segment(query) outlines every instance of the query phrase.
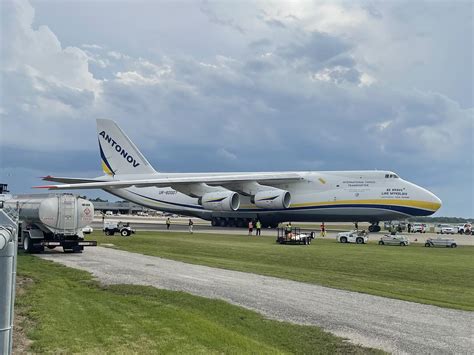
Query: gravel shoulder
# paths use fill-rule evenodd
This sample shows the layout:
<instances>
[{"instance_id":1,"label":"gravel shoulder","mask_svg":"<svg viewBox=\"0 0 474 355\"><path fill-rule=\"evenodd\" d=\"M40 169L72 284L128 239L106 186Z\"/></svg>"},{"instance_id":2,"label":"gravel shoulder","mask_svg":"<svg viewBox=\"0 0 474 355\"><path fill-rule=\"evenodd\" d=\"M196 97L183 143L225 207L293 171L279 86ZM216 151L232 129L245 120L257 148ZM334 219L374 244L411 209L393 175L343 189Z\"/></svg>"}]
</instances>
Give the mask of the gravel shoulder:
<instances>
[{"instance_id":1,"label":"gravel shoulder","mask_svg":"<svg viewBox=\"0 0 474 355\"><path fill-rule=\"evenodd\" d=\"M68 254L53 252L38 255L39 257L90 272L103 284L125 284L148 285L164 289L182 291L209 298L220 299L258 312L270 318L302 324L318 326L336 335L348 338L354 343L395 353L422 354L470 354L474 346L474 318L472 312L448 309L324 287L271 277L190 264L108 248L98 247L89 249L82 254Z\"/></svg>"}]
</instances>

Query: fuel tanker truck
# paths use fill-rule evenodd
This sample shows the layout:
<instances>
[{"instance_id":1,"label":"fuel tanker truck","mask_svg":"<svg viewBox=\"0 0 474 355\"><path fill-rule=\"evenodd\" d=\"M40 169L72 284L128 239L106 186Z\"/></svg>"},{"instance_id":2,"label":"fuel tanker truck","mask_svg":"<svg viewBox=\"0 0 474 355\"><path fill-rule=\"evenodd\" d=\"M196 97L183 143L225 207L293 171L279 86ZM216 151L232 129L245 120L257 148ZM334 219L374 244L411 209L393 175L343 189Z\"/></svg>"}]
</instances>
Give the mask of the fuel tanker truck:
<instances>
[{"instance_id":1,"label":"fuel tanker truck","mask_svg":"<svg viewBox=\"0 0 474 355\"><path fill-rule=\"evenodd\" d=\"M5 205L18 211L19 219L19 243L23 245L23 249L28 253L35 253L44 251L44 247L51 249L58 247L62 247L65 253L78 253L82 252L85 246L97 246L97 241L85 241L82 228L92 223L94 212L93 204L89 201L71 194L33 194L31 195L15 195L5 201Z\"/></svg>"}]
</instances>

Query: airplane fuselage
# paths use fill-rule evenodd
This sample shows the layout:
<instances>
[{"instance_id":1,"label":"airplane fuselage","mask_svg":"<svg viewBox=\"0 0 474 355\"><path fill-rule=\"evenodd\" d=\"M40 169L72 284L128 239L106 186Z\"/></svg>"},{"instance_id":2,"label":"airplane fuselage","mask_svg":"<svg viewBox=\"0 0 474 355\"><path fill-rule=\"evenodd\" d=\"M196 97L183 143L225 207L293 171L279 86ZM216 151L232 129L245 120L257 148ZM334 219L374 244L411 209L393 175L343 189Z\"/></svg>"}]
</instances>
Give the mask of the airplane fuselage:
<instances>
[{"instance_id":1,"label":"airplane fuselage","mask_svg":"<svg viewBox=\"0 0 474 355\"><path fill-rule=\"evenodd\" d=\"M302 180L273 186L291 193L291 203L289 208L274 209L258 208L252 203L249 196L240 195L240 208L236 211L217 211L207 210L199 204L199 199L191 197L172 188L142 187L131 187L104 190L115 195L152 209L211 220L217 224L238 224L249 219L259 219L266 224L273 225L283 221L363 221L374 222L418 216L432 215L440 207L441 202L435 195L421 187L400 178L394 173L389 171L326 171L324 172L296 172ZM138 177L144 179L161 176L175 178L175 177L200 176L199 172L192 174L161 174L145 175ZM128 180L130 176L120 176L120 180ZM213 176L207 172L204 176ZM221 176L226 173L214 173ZM249 174L247 173L231 173L235 174ZM139 178L134 174L133 178Z\"/></svg>"}]
</instances>

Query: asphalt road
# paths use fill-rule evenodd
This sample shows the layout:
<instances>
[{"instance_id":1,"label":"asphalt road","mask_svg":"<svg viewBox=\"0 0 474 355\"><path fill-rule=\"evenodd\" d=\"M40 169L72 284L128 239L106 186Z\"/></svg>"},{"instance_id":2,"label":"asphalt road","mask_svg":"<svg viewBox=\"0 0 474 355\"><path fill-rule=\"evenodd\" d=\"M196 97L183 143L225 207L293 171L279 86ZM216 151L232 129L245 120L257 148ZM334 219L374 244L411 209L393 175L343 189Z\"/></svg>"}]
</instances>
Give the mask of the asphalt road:
<instances>
[{"instance_id":1,"label":"asphalt road","mask_svg":"<svg viewBox=\"0 0 474 355\"><path fill-rule=\"evenodd\" d=\"M66 254L58 252L51 252L39 255L39 257L90 272L100 281L106 284L126 284L149 285L165 289L182 291L209 298L224 300L258 312L270 318L302 324L319 326L334 334L348 338L353 342L399 354L471 354L474 347L474 320L472 312L455 310L391 299L270 277L185 263L107 248L88 248L83 254Z\"/></svg>"}]
</instances>

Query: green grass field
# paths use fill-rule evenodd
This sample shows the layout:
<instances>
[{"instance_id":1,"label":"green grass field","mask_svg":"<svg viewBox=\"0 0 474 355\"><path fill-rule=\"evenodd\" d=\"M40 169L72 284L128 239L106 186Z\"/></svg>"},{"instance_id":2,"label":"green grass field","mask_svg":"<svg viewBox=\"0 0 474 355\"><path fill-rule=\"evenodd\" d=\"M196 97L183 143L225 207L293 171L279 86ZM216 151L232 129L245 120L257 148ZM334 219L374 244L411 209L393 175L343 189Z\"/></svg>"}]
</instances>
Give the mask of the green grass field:
<instances>
[{"instance_id":1,"label":"green grass field","mask_svg":"<svg viewBox=\"0 0 474 355\"><path fill-rule=\"evenodd\" d=\"M112 243L117 248L134 252L162 257L186 262L267 275L382 296L464 310L474 310L474 247L463 246L455 249L445 248L426 248L421 244L414 244L407 247L389 246L380 246L373 242L366 245L344 244L336 243L334 238L318 239L309 246L277 245L272 237L253 237L233 235L201 234L154 232L140 232L131 238L115 237L106 237L97 233L88 238L96 239L101 243Z\"/></svg>"},{"instance_id":2,"label":"green grass field","mask_svg":"<svg viewBox=\"0 0 474 355\"><path fill-rule=\"evenodd\" d=\"M18 275L24 286L17 298L16 312L23 320L23 327L32 343L30 349L15 350L17 352L40 353L135 354L154 353L206 354L276 354L293 353L316 354L369 354L382 352L349 344L342 339L331 335L315 327L295 325L266 319L254 312L219 301L193 296L185 293L160 290L150 287L123 285L104 287L95 282L88 273L66 267L28 255L19 254Z\"/></svg>"}]
</instances>

